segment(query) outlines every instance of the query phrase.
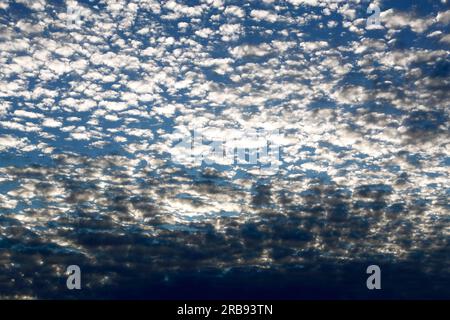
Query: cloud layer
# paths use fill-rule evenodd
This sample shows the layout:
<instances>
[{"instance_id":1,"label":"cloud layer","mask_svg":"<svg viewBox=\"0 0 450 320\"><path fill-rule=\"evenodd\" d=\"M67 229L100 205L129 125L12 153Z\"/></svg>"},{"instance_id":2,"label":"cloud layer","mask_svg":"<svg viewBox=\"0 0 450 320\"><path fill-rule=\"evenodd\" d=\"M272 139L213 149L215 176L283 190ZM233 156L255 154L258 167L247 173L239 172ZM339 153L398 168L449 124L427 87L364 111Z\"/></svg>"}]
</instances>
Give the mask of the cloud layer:
<instances>
[{"instance_id":1,"label":"cloud layer","mask_svg":"<svg viewBox=\"0 0 450 320\"><path fill-rule=\"evenodd\" d=\"M39 297L72 296L64 287L64 266L77 263L86 271L90 297L99 297L131 280L145 279L163 289L176 274L215 271L214 280L226 273L238 276L254 270L297 275L289 268L305 268L320 283L320 272L312 266L332 266L340 273L339 263L357 263L372 260L400 265L421 260L416 272L449 282L450 179L449 91L450 87L449 31L450 13L447 1L419 7L390 1L374 1L381 9L379 28L366 28L368 1L301 0L275 1L238 1L202 0L189 2L165 1L10 1L0 0L0 260L5 269L0 276L0 292L6 297ZM253 167L216 163L199 167L178 164L172 160L173 146L180 142L179 132L191 132L196 128L206 128L214 136L249 130L280 130L280 168L275 176L261 176ZM444 284L428 293L448 297ZM68 12L79 12L82 20L76 24ZM399 289L390 293L394 296L408 295Z\"/></svg>"}]
</instances>

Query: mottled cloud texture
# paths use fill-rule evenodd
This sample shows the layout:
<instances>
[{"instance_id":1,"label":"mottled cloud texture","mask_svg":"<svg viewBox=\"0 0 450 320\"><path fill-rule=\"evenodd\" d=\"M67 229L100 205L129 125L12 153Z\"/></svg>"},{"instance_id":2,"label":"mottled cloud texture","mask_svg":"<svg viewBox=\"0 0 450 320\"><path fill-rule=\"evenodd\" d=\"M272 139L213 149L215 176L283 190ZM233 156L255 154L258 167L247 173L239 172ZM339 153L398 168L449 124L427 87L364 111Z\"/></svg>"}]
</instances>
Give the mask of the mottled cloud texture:
<instances>
[{"instance_id":1,"label":"mottled cloud texture","mask_svg":"<svg viewBox=\"0 0 450 320\"><path fill-rule=\"evenodd\" d=\"M385 297L449 297L450 217L450 135L450 9L448 1L372 1L381 8L380 27L366 28L368 1L291 0L281 1L169 0L65 1L0 0L0 297L27 298L184 297L182 288L203 284L195 294L261 296L266 292L292 297L366 297L365 266L374 263L386 268ZM177 132L189 132L202 127L215 137L251 130L280 130L278 173L266 177L250 166L218 162L199 166L183 165L173 161L174 146L181 140ZM83 272L83 291L75 293L65 289L65 267L78 264ZM73 23L68 7L81 14L81 22ZM245 282L249 290L233 290Z\"/></svg>"}]
</instances>

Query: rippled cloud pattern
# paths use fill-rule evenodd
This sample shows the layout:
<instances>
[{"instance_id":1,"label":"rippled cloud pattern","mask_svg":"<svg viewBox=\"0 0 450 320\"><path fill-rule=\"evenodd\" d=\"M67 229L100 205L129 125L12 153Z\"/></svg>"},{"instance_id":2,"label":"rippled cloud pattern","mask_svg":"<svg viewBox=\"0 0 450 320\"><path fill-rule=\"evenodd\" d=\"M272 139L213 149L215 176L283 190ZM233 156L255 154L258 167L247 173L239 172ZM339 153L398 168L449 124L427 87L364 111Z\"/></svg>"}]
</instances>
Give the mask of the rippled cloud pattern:
<instances>
[{"instance_id":1,"label":"rippled cloud pattern","mask_svg":"<svg viewBox=\"0 0 450 320\"><path fill-rule=\"evenodd\" d=\"M88 1L0 0L0 297L8 299L94 298L153 298L450 298L450 1L280 0L245 1L229 0L116 0ZM254 164L220 159L201 163L174 161L185 156L190 148L175 148L186 134L191 134L200 129L206 140L246 138L238 135L251 131L277 132L275 170L269 174ZM383 289L373 293L366 288L366 266L373 264L381 266ZM79 265L82 272L82 290L67 290L65 272L68 265ZM368 7L379 7L378 24L368 23Z\"/></svg>"}]
</instances>

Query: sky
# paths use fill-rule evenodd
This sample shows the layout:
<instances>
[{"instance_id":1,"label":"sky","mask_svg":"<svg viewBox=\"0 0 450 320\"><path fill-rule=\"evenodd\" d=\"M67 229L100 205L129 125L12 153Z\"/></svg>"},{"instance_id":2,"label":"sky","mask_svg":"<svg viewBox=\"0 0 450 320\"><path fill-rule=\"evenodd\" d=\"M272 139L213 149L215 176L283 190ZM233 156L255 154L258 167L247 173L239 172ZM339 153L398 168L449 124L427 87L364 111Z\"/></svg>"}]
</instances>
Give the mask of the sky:
<instances>
[{"instance_id":1,"label":"sky","mask_svg":"<svg viewBox=\"0 0 450 320\"><path fill-rule=\"evenodd\" d=\"M382 298L450 298L450 95L450 2L446 1L283 0L239 1L213 0L184 1L128 0L88 1L0 0L0 298L171 298L191 294L217 296L268 297L333 298L372 298L365 287L365 266L378 263L388 279ZM246 149L266 147L266 154L256 163L217 155L200 157L217 141ZM83 290L75 292L65 289L66 266L79 264L83 275ZM234 291L240 281L246 281L248 291ZM201 144L190 143L199 135ZM195 292L193 283L203 288Z\"/></svg>"}]
</instances>

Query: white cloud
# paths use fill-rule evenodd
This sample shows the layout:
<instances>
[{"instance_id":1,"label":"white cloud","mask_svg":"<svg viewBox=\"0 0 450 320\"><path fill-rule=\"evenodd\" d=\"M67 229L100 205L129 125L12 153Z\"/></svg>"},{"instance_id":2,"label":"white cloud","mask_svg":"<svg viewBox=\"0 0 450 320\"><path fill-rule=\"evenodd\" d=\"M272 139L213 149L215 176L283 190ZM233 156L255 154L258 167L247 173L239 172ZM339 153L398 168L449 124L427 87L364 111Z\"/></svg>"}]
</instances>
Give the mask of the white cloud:
<instances>
[{"instance_id":1,"label":"white cloud","mask_svg":"<svg viewBox=\"0 0 450 320\"><path fill-rule=\"evenodd\" d=\"M446 43L450 44L450 35L447 35L443 36L440 40L440 42Z\"/></svg>"},{"instance_id":2,"label":"white cloud","mask_svg":"<svg viewBox=\"0 0 450 320\"><path fill-rule=\"evenodd\" d=\"M108 110L111 111L121 111L127 109L128 107L127 103L119 101L120 102L112 101L101 101L99 104L99 106L104 107Z\"/></svg>"},{"instance_id":3,"label":"white cloud","mask_svg":"<svg viewBox=\"0 0 450 320\"><path fill-rule=\"evenodd\" d=\"M227 6L224 12L227 15L233 15L237 17L241 18L245 17L245 11L241 8L237 6Z\"/></svg>"},{"instance_id":4,"label":"white cloud","mask_svg":"<svg viewBox=\"0 0 450 320\"><path fill-rule=\"evenodd\" d=\"M234 41L238 40L241 35L242 35L244 31L242 26L239 24L224 24L219 27L220 33L222 36L222 40L225 41Z\"/></svg>"},{"instance_id":5,"label":"white cloud","mask_svg":"<svg viewBox=\"0 0 450 320\"><path fill-rule=\"evenodd\" d=\"M195 31L195 34L203 38L208 38L215 33L214 32L212 29L208 28L205 28Z\"/></svg>"},{"instance_id":6,"label":"white cloud","mask_svg":"<svg viewBox=\"0 0 450 320\"><path fill-rule=\"evenodd\" d=\"M0 3L0 9L6 10L9 6L9 2L8 4L7 0L1 0Z\"/></svg>"},{"instance_id":7,"label":"white cloud","mask_svg":"<svg viewBox=\"0 0 450 320\"><path fill-rule=\"evenodd\" d=\"M45 0L16 0L17 2L22 4L33 10L40 11L44 10L45 8Z\"/></svg>"},{"instance_id":8,"label":"white cloud","mask_svg":"<svg viewBox=\"0 0 450 320\"><path fill-rule=\"evenodd\" d=\"M252 10L250 13L251 16L256 20L264 20L270 22L276 22L279 18L279 16L278 15L266 10Z\"/></svg>"},{"instance_id":9,"label":"white cloud","mask_svg":"<svg viewBox=\"0 0 450 320\"><path fill-rule=\"evenodd\" d=\"M263 43L263 44L258 45L254 46L250 45L244 45L235 47L231 49L230 48L230 53L234 56L238 58L242 58L246 56L259 56L261 57L266 55L270 53L272 49L268 44Z\"/></svg>"},{"instance_id":10,"label":"white cloud","mask_svg":"<svg viewBox=\"0 0 450 320\"><path fill-rule=\"evenodd\" d=\"M383 25L390 29L398 29L405 28L409 27L413 31L417 33L422 33L428 29L434 22L434 18L419 18L414 16L410 13L400 12L393 9L389 9L389 10L381 12L380 17Z\"/></svg>"},{"instance_id":11,"label":"white cloud","mask_svg":"<svg viewBox=\"0 0 450 320\"><path fill-rule=\"evenodd\" d=\"M324 48L328 46L328 43L324 41L315 41L313 42L303 42L299 45L307 52L309 52Z\"/></svg>"},{"instance_id":12,"label":"white cloud","mask_svg":"<svg viewBox=\"0 0 450 320\"><path fill-rule=\"evenodd\" d=\"M27 146L27 139L25 138L18 138L11 135L0 135L0 151L4 151L11 148L22 149Z\"/></svg>"},{"instance_id":13,"label":"white cloud","mask_svg":"<svg viewBox=\"0 0 450 320\"><path fill-rule=\"evenodd\" d=\"M47 127L53 128L57 128L62 126L62 124L61 122L54 119L53 119L48 118L43 121L42 126Z\"/></svg>"},{"instance_id":14,"label":"white cloud","mask_svg":"<svg viewBox=\"0 0 450 320\"><path fill-rule=\"evenodd\" d=\"M302 5L314 6L318 6L320 5L320 1L318 0L286 0L290 3L297 6Z\"/></svg>"},{"instance_id":15,"label":"white cloud","mask_svg":"<svg viewBox=\"0 0 450 320\"><path fill-rule=\"evenodd\" d=\"M73 132L69 135L75 140L89 140L91 139L89 134L85 132Z\"/></svg>"},{"instance_id":16,"label":"white cloud","mask_svg":"<svg viewBox=\"0 0 450 320\"><path fill-rule=\"evenodd\" d=\"M22 110L15 110L14 113L15 116L31 118L35 119L44 117L43 116L43 115L38 113Z\"/></svg>"},{"instance_id":17,"label":"white cloud","mask_svg":"<svg viewBox=\"0 0 450 320\"><path fill-rule=\"evenodd\" d=\"M164 7L167 9L174 11L175 13L191 17L201 16L203 12L203 10L202 6L192 6L192 7L180 4L173 0L169 0L169 1L165 3Z\"/></svg>"},{"instance_id":18,"label":"white cloud","mask_svg":"<svg viewBox=\"0 0 450 320\"><path fill-rule=\"evenodd\" d=\"M436 18L437 21L441 23L446 24L446 25L450 23L450 10L443 12L439 12Z\"/></svg>"}]
</instances>

